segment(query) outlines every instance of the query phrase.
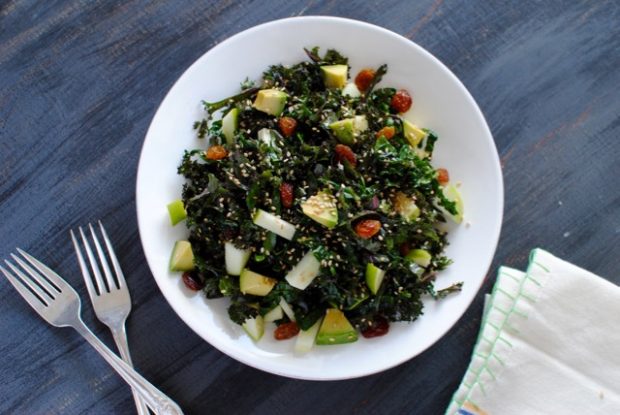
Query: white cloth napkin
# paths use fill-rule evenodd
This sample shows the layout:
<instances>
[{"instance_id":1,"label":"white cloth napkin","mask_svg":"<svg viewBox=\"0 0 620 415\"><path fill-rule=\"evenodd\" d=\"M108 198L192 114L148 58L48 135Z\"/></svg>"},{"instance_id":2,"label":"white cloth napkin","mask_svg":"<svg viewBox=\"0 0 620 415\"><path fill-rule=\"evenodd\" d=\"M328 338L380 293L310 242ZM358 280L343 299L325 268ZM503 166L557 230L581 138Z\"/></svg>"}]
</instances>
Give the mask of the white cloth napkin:
<instances>
[{"instance_id":1,"label":"white cloth napkin","mask_svg":"<svg viewBox=\"0 0 620 415\"><path fill-rule=\"evenodd\" d=\"M581 415L620 414L620 287L576 266L562 260L541 249L537 249L531 252L527 273L500 266L497 280L485 308L482 324L469 367L445 414L484 415L577 414Z\"/></svg>"}]
</instances>

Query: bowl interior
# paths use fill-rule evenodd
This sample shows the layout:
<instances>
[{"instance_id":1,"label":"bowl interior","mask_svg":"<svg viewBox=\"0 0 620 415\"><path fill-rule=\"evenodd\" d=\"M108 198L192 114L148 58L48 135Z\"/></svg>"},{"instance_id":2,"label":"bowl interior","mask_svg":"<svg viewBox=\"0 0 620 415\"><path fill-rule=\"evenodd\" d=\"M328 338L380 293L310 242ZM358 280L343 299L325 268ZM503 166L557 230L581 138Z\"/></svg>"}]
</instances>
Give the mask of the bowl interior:
<instances>
[{"instance_id":1,"label":"bowl interior","mask_svg":"<svg viewBox=\"0 0 620 415\"><path fill-rule=\"evenodd\" d=\"M140 235L148 263L159 287L174 310L195 332L221 351L244 363L272 373L298 378L327 380L357 377L387 369L416 356L438 340L462 315L478 291L493 257L500 231L503 207L503 188L498 156L488 127L474 100L456 77L432 55L408 40L385 29L358 21L324 17L306 17L280 20L254 27L223 42L204 54L181 76L160 105L146 136L139 164L137 183L137 209ZM204 148L204 142L196 139L191 124L202 117L201 100L215 101L238 92L240 83L247 77L258 80L267 66L278 63L291 64L306 59L302 47L336 48L349 58L353 76L362 68L388 63L388 72L381 85L405 88L413 94L414 106L407 116L419 125L433 129L439 136L433 165L448 168L452 181L460 182L465 206L465 222L451 231L447 253L455 262L437 277L437 289L458 281L465 281L462 292L441 301L426 300L424 314L417 322L394 324L386 336L345 345L316 347L308 354L299 356L292 353L293 340L278 342L273 340L269 329L257 345L228 319L226 299L210 300L186 290L177 274L168 272L169 255L175 240L185 238L188 233L182 224L170 227L165 205L180 196L183 179L175 173L184 149Z\"/></svg>"}]
</instances>

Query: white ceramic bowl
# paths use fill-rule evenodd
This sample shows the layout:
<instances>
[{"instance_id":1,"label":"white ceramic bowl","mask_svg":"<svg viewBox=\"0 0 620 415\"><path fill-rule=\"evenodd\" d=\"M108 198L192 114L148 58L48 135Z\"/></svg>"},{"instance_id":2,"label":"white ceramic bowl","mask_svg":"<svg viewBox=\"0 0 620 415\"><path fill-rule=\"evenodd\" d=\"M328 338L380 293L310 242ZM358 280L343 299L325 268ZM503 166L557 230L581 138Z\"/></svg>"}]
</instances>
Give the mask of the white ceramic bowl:
<instances>
[{"instance_id":1,"label":"white ceramic bowl","mask_svg":"<svg viewBox=\"0 0 620 415\"><path fill-rule=\"evenodd\" d=\"M399 364L417 355L433 344L451 328L470 304L480 287L494 255L501 227L503 208L503 186L498 156L490 131L476 103L460 81L438 60L418 45L388 30L362 22L332 17L302 17L279 20L257 26L232 37L211 49L186 70L165 97L152 121L144 142L137 177L137 212L141 239L148 263L157 283L168 302L185 323L217 349L246 364L265 371L295 378L322 380L353 378L378 372ZM435 166L448 168L452 181L459 181L465 205L465 222L450 233L447 254L455 262L437 278L437 289L462 280L464 284L462 292L439 302L426 300L424 314L417 322L393 324L388 335L373 339L361 339L353 344L317 347L307 355L299 356L292 353L293 340L278 342L273 340L270 329L257 345L235 324L227 319L227 299L209 300L186 289L177 274L168 271L168 261L174 241L188 236L184 225L170 226L165 205L180 196L183 179L176 172L184 149L203 147L205 143L196 139L191 124L203 116L200 100L215 101L237 92L241 81L248 77L258 80L269 65L278 63L291 64L307 59L302 47L336 48L349 58L353 76L363 67L376 67L387 62L389 69L381 84L406 89L414 96L414 107L409 115L417 124L435 130L440 137L433 157Z\"/></svg>"}]
</instances>

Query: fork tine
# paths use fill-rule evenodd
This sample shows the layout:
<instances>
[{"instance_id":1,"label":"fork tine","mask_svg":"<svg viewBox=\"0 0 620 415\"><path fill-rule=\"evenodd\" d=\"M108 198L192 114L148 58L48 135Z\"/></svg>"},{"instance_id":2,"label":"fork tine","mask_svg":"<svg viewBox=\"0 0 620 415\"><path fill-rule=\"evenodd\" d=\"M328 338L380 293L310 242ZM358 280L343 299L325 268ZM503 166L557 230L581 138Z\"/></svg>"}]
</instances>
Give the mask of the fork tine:
<instances>
[{"instance_id":1,"label":"fork tine","mask_svg":"<svg viewBox=\"0 0 620 415\"><path fill-rule=\"evenodd\" d=\"M31 292L25 286L21 281L28 281L28 278L26 276L20 273L16 273L20 276L21 282L4 268L0 265L0 269L5 276L14 287L20 294L29 305L33 308L42 316L44 315L42 313L47 305L44 303ZM7 264L9 264L6 260Z\"/></svg>"},{"instance_id":2,"label":"fork tine","mask_svg":"<svg viewBox=\"0 0 620 415\"><path fill-rule=\"evenodd\" d=\"M7 260L5 260L6 265L22 280L22 284L27 285L40 299L45 305L49 305L58 294L55 290L50 290L49 286L42 286L41 282L42 278L29 278L19 270L20 269ZM29 275L37 275L36 272L29 267L17 257L13 256L13 258Z\"/></svg>"},{"instance_id":3,"label":"fork tine","mask_svg":"<svg viewBox=\"0 0 620 415\"><path fill-rule=\"evenodd\" d=\"M109 267L108 262L103 251L98 238L91 224L88 224L98 257L107 281L109 291L111 291L118 288L113 276Z\"/></svg>"},{"instance_id":4,"label":"fork tine","mask_svg":"<svg viewBox=\"0 0 620 415\"><path fill-rule=\"evenodd\" d=\"M125 278L114 250L111 242L103 225L101 221L98 221L99 227L100 227L100 231L103 236L107 251L112 262L118 282L120 289L126 286Z\"/></svg>"},{"instance_id":5,"label":"fork tine","mask_svg":"<svg viewBox=\"0 0 620 415\"><path fill-rule=\"evenodd\" d=\"M16 256L12 255L13 259L21 266L23 270L30 274L34 278L29 278L20 271L17 267L7 260L4 261L7 266L21 279L23 284L28 286L41 300L47 306L58 294L55 290L51 290L49 284L42 284L41 277L38 278L33 276L39 275L31 268Z\"/></svg>"},{"instance_id":6,"label":"fork tine","mask_svg":"<svg viewBox=\"0 0 620 415\"><path fill-rule=\"evenodd\" d=\"M97 263L92 250L84 233L82 227L78 227L84 248L86 252L98 289L99 293L101 294L108 291L98 267Z\"/></svg>"},{"instance_id":7,"label":"fork tine","mask_svg":"<svg viewBox=\"0 0 620 415\"><path fill-rule=\"evenodd\" d=\"M27 273L48 293L50 298L55 298L61 291L54 283L50 283L49 280L41 276L41 273L36 271L19 257L14 254L11 254L11 257L20 265L23 270ZM14 271L15 271L15 267L11 267ZM6 260L5 262L10 266L10 265Z\"/></svg>"},{"instance_id":8,"label":"fork tine","mask_svg":"<svg viewBox=\"0 0 620 415\"><path fill-rule=\"evenodd\" d=\"M79 265L81 271L91 300L95 297L98 296L98 292L95 287L93 283L92 278L89 272L78 242L73 230L70 230L71 237L74 247L78 261Z\"/></svg>"},{"instance_id":9,"label":"fork tine","mask_svg":"<svg viewBox=\"0 0 620 415\"><path fill-rule=\"evenodd\" d=\"M44 264L29 254L19 248L15 249L32 265L46 278L49 282L59 293L68 288L70 288L69 284L63 279L55 272Z\"/></svg>"}]
</instances>

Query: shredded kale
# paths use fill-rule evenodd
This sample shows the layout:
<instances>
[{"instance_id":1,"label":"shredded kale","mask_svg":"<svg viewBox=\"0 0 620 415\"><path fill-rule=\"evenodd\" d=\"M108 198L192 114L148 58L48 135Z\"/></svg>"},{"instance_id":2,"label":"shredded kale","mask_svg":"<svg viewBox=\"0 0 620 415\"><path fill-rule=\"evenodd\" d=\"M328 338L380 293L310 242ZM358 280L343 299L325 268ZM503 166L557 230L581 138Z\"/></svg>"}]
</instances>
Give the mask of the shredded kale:
<instances>
[{"instance_id":1,"label":"shredded kale","mask_svg":"<svg viewBox=\"0 0 620 415\"><path fill-rule=\"evenodd\" d=\"M242 324L246 319L252 318L258 315L258 311L247 303L239 301L240 302L233 302L229 308L228 311L229 316L232 321L238 324Z\"/></svg>"},{"instance_id":2,"label":"shredded kale","mask_svg":"<svg viewBox=\"0 0 620 415\"><path fill-rule=\"evenodd\" d=\"M423 313L422 297L426 294L438 299L461 289L461 283L435 292L434 283L438 273L452 262L443 254L447 243L446 234L438 224L445 220L444 213L456 214L456 203L445 196L431 161L437 136L432 130L424 130L427 136L414 148L404 135L403 119L390 105L396 89L380 86L388 65L381 65L367 90L359 97L346 96L340 89L326 88L321 72L321 65L348 65L348 59L333 49L320 56L318 48L304 49L310 60L290 66L272 65L266 70L259 86L247 78L242 84L240 93L213 103L203 102L206 116L194 124L198 137L206 139L208 146L219 145L226 149L227 157L216 160L207 158L205 148L185 151L178 171L186 180L182 193L197 271L205 282L204 294L209 298L230 297L230 319L239 324L250 318L267 313L284 299L291 305L300 329L308 329L330 308L339 308L356 328L366 330L378 317L392 321L413 321ZM276 280L274 288L265 296L242 294L238 277L226 274L223 242L253 251L246 268ZM252 105L260 89L283 90L289 96L281 117L292 117L297 124L294 134L287 137L279 131L278 118L260 111ZM334 196L337 205L338 223L333 229L328 229L302 213L301 204L320 190ZM348 144L357 159L353 162L336 154L335 147L341 143L330 126L333 122L363 115L369 128L356 131L355 142ZM290 286L284 276L310 250L320 263L320 273L304 291ZM258 208L273 213L297 227L295 238L291 242L255 225L252 218ZM239 111L233 146L227 143L218 113L225 113L234 108ZM365 280L365 269L370 262L386 272L377 294L371 292ZM382 227L376 236L365 240L357 234L356 225L367 219L379 221ZM284 182L293 188L293 207L285 207L279 188ZM425 250L431 259L423 266L407 256L412 249ZM413 217L407 217L399 206L399 198L409 201L419 212ZM393 138L375 137L384 126L394 128ZM287 316L277 323L289 321Z\"/></svg>"},{"instance_id":3,"label":"shredded kale","mask_svg":"<svg viewBox=\"0 0 620 415\"><path fill-rule=\"evenodd\" d=\"M318 47L315 47L310 50L304 48L304 50L310 59L315 63L319 65L334 65L338 64L347 65L348 63L348 58L344 56L337 51L333 49L328 49L323 57L320 56Z\"/></svg>"}]
</instances>

